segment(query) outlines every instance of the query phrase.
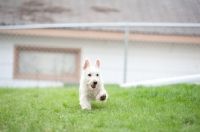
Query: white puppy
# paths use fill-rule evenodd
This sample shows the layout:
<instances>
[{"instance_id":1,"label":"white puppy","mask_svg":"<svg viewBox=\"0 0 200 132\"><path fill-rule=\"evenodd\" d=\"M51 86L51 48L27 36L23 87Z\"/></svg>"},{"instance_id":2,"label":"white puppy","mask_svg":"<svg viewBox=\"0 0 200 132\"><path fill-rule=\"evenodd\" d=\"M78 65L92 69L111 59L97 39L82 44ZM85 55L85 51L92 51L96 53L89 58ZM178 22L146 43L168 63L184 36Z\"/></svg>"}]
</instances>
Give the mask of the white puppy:
<instances>
[{"instance_id":1,"label":"white puppy","mask_svg":"<svg viewBox=\"0 0 200 132\"><path fill-rule=\"evenodd\" d=\"M91 101L98 101L105 102L107 100L108 96L108 95L105 89L104 90L104 85L101 79L100 68L99 70L100 65L100 61L98 60L96 60L95 66L90 66L90 63L88 59L86 59L84 63L83 69L84 69L80 82L79 93L79 98L80 104L82 109L86 109L90 110L91 108Z\"/></svg>"}]
</instances>

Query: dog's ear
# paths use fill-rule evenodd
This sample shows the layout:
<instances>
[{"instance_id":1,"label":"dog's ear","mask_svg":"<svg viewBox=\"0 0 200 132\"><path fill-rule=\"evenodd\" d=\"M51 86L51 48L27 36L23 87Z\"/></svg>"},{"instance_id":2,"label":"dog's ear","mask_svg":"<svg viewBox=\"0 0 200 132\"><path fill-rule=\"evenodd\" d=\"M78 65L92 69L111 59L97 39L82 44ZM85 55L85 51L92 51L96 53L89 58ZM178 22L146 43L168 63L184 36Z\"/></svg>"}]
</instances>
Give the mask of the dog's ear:
<instances>
[{"instance_id":1,"label":"dog's ear","mask_svg":"<svg viewBox=\"0 0 200 132\"><path fill-rule=\"evenodd\" d=\"M83 69L85 69L89 67L90 67L90 63L88 59L86 59L84 63Z\"/></svg>"},{"instance_id":2,"label":"dog's ear","mask_svg":"<svg viewBox=\"0 0 200 132\"><path fill-rule=\"evenodd\" d=\"M100 61L101 60L97 59L95 65L98 69L100 66Z\"/></svg>"}]
</instances>

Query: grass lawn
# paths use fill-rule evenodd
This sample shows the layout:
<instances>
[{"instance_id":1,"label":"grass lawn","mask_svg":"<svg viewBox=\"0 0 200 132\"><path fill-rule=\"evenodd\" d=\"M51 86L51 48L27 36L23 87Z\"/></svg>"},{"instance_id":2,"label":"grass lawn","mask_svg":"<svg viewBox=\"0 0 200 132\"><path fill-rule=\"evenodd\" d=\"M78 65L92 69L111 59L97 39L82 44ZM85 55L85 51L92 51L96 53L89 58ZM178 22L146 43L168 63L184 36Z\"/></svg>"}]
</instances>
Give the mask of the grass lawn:
<instances>
[{"instance_id":1,"label":"grass lawn","mask_svg":"<svg viewBox=\"0 0 200 132\"><path fill-rule=\"evenodd\" d=\"M84 110L83 112L80 108L78 100L78 86L70 86L62 88L46 88L42 89L38 88L20 89L0 88L0 132L8 131L17 132L46 131L44 132L59 131L73 131L88 132L92 131L99 132L125 132L132 131L173 132L177 131L194 132L200 132L200 85L186 85L182 85L164 86L165 87L149 88L139 87L135 89L122 89L117 86L111 85L105 86L109 94L109 100L105 103L92 102L92 111Z\"/></svg>"}]
</instances>

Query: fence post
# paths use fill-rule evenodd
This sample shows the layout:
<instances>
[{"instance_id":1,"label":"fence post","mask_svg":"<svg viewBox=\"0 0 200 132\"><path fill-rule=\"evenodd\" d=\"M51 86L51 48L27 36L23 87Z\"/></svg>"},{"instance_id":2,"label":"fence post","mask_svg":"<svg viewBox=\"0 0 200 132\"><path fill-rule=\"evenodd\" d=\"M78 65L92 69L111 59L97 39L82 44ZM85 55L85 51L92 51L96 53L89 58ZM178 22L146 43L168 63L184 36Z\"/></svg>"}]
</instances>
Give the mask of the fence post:
<instances>
[{"instance_id":1,"label":"fence post","mask_svg":"<svg viewBox=\"0 0 200 132\"><path fill-rule=\"evenodd\" d=\"M123 82L126 83L127 69L127 57L128 53L129 41L129 28L128 24L125 28L125 35L124 48L124 78Z\"/></svg>"}]
</instances>

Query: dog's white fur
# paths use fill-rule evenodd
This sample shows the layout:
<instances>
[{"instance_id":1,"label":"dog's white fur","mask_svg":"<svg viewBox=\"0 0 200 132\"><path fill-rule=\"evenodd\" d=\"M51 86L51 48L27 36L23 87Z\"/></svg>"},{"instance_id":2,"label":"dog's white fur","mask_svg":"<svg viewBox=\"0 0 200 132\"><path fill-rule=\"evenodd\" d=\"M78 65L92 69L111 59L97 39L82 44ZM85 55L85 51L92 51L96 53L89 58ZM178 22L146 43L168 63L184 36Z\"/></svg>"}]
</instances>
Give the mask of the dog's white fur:
<instances>
[{"instance_id":1,"label":"dog's white fur","mask_svg":"<svg viewBox=\"0 0 200 132\"><path fill-rule=\"evenodd\" d=\"M86 109L90 110L91 108L91 101L98 101L105 102L107 100L108 96L108 95L104 87L103 80L102 82L100 71L100 61L98 60L96 60L95 66L90 66L90 63L88 59L86 59L84 63L83 70L84 70L80 81L79 92L79 101L82 109ZM98 84L95 84L96 83Z\"/></svg>"}]
</instances>

